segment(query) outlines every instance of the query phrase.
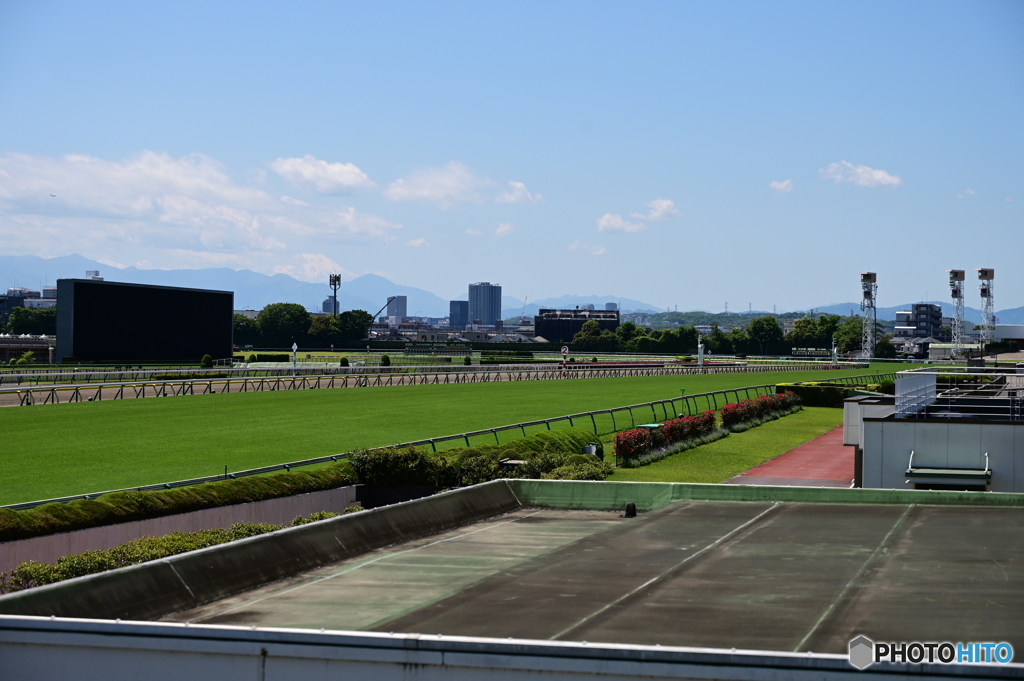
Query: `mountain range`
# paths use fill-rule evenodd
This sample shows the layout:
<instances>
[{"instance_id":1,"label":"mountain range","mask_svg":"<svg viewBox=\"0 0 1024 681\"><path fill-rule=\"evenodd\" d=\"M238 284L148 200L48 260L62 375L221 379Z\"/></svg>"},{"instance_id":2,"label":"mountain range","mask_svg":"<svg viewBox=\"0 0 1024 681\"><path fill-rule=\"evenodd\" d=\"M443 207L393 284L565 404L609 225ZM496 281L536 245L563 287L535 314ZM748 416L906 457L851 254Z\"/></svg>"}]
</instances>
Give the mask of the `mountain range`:
<instances>
[{"instance_id":1,"label":"mountain range","mask_svg":"<svg viewBox=\"0 0 1024 681\"><path fill-rule=\"evenodd\" d=\"M0 256L0 291L15 286L38 289L45 285L53 285L58 278L84 278L86 270L99 270L105 280L123 282L234 291L236 309L262 309L265 305L278 302L296 302L314 311L320 311L324 301L332 293L326 283L303 282L285 274L266 275L251 271L216 268L189 270L172 270L117 268L74 254L48 259L32 256ZM360 309L373 313L385 305L388 297L394 295L407 295L407 311L410 316L444 317L448 315L449 301L423 289L396 284L381 276L368 274L343 283L338 295L339 310ZM658 306L632 299L609 295L563 295L525 303L525 315L532 318L540 308L569 309L590 303L600 310L609 302L617 303L621 311L661 312ZM850 302L812 308L817 312L844 315L859 313L859 303ZM510 319L523 313L525 301L505 295L502 299L503 316ZM998 322L1008 324L1024 324L1024 307L997 311ZM910 310L910 304L876 309L879 319L895 319L896 311ZM981 310L965 307L965 320L981 323ZM952 316L953 310L949 303L934 301L941 305L945 316ZM468 294L462 294L457 299L466 299Z\"/></svg>"}]
</instances>

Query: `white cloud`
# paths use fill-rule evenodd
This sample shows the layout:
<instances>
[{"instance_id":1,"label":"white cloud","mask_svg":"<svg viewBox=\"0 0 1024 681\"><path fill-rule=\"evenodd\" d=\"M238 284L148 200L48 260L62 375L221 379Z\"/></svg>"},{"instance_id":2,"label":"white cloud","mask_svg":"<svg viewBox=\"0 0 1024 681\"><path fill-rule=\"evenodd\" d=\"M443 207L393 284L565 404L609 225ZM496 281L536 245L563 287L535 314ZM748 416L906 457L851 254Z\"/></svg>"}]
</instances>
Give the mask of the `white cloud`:
<instances>
[{"instance_id":1,"label":"white cloud","mask_svg":"<svg viewBox=\"0 0 1024 681\"><path fill-rule=\"evenodd\" d=\"M517 228L512 223L502 223L496 228L495 233L497 237L503 237L509 234Z\"/></svg>"},{"instance_id":2,"label":"white cloud","mask_svg":"<svg viewBox=\"0 0 1024 681\"><path fill-rule=\"evenodd\" d=\"M591 255L602 255L606 253L606 249L602 246L598 246L582 244L579 240L575 240L569 247L568 250Z\"/></svg>"},{"instance_id":3,"label":"white cloud","mask_svg":"<svg viewBox=\"0 0 1024 681\"><path fill-rule=\"evenodd\" d=\"M672 200L663 199L657 198L646 204L650 210L646 214L630 213L631 217L643 220L653 221L657 221L680 216L680 212L676 209ZM635 230L625 230L628 231L637 231Z\"/></svg>"},{"instance_id":4,"label":"white cloud","mask_svg":"<svg viewBox=\"0 0 1024 681\"><path fill-rule=\"evenodd\" d=\"M1003 200L1006 202L1013 202L1013 199L1009 197L1007 197Z\"/></svg>"},{"instance_id":5,"label":"white cloud","mask_svg":"<svg viewBox=\"0 0 1024 681\"><path fill-rule=\"evenodd\" d=\"M414 171L406 177L393 181L383 192L384 196L391 201L423 201L436 203L444 209L458 202L479 202L483 199L476 191L492 184L491 180L474 175L464 164L453 161L440 168L427 168Z\"/></svg>"},{"instance_id":6,"label":"white cloud","mask_svg":"<svg viewBox=\"0 0 1024 681\"><path fill-rule=\"evenodd\" d=\"M478 236L483 235L481 231L470 228L467 228L465 231L466 234L472 236Z\"/></svg>"},{"instance_id":7,"label":"white cloud","mask_svg":"<svg viewBox=\"0 0 1024 681\"><path fill-rule=\"evenodd\" d=\"M791 180L788 179L783 181L772 181L769 185L770 188L781 194L789 193L793 188L793 184Z\"/></svg>"},{"instance_id":8,"label":"white cloud","mask_svg":"<svg viewBox=\"0 0 1024 681\"><path fill-rule=\"evenodd\" d=\"M390 241L401 225L345 207L324 210L287 197L276 199L261 190L236 183L214 159L197 154L174 159L166 154L146 151L124 160L110 161L89 156L71 155L58 158L11 153L0 157L0 241L5 251L50 257L76 252L100 261L155 263L155 268L185 268L219 266L251 269L269 274L277 267L292 267L296 272L310 269L305 260L288 260L330 245L372 240Z\"/></svg>"},{"instance_id":9,"label":"white cloud","mask_svg":"<svg viewBox=\"0 0 1024 681\"><path fill-rule=\"evenodd\" d=\"M956 195L956 199L962 199L966 197L971 197L976 196L976 192L970 188L966 188L961 194Z\"/></svg>"},{"instance_id":10,"label":"white cloud","mask_svg":"<svg viewBox=\"0 0 1024 681\"><path fill-rule=\"evenodd\" d=\"M426 239L422 238L418 238L405 242L410 246L415 248L419 248L430 245Z\"/></svg>"},{"instance_id":11,"label":"white cloud","mask_svg":"<svg viewBox=\"0 0 1024 681\"><path fill-rule=\"evenodd\" d=\"M883 170L875 169L861 165L854 165L844 160L838 163L832 163L827 168L820 170L820 174L823 179L832 179L837 184L841 182L849 182L862 187L897 187L903 185L900 177L891 174Z\"/></svg>"},{"instance_id":12,"label":"white cloud","mask_svg":"<svg viewBox=\"0 0 1024 681\"><path fill-rule=\"evenodd\" d=\"M598 231L622 231L630 233L635 233L646 229L646 225L642 223L632 223L625 220L620 214L607 213L597 219Z\"/></svg>"},{"instance_id":13,"label":"white cloud","mask_svg":"<svg viewBox=\"0 0 1024 681\"><path fill-rule=\"evenodd\" d=\"M319 194L346 194L355 189L368 188L375 186L365 173L352 163L332 163L307 155L301 158L279 158L268 164L278 175L309 192Z\"/></svg>"},{"instance_id":14,"label":"white cloud","mask_svg":"<svg viewBox=\"0 0 1024 681\"><path fill-rule=\"evenodd\" d=\"M277 274L285 274L301 281L316 283L326 283L330 274L339 273L345 278L352 278L352 273L346 270L340 265L323 254L299 253L291 259L291 263L284 265L278 265L273 268L272 273Z\"/></svg>"},{"instance_id":15,"label":"white cloud","mask_svg":"<svg viewBox=\"0 0 1024 681\"><path fill-rule=\"evenodd\" d=\"M514 203L518 204L525 203L535 204L544 202L543 196L539 194L531 194L526 187L524 183L516 181L508 181L510 189L494 198L496 203Z\"/></svg>"}]
</instances>

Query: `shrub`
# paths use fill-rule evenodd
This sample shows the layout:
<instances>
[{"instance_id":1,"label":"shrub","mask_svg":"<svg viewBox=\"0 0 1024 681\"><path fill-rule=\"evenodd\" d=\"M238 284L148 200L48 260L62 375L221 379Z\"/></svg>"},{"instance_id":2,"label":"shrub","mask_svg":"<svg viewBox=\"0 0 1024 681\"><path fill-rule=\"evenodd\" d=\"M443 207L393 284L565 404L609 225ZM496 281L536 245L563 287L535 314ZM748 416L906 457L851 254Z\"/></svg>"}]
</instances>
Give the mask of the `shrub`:
<instances>
[{"instance_id":1,"label":"shrub","mask_svg":"<svg viewBox=\"0 0 1024 681\"><path fill-rule=\"evenodd\" d=\"M213 359L211 355L205 354L202 358L201 363L201 367L206 368L213 368Z\"/></svg>"},{"instance_id":2,"label":"shrub","mask_svg":"<svg viewBox=\"0 0 1024 681\"><path fill-rule=\"evenodd\" d=\"M464 364L465 366L469 366L473 363L472 362L471 356L468 355L464 357L463 365Z\"/></svg>"},{"instance_id":3,"label":"shrub","mask_svg":"<svg viewBox=\"0 0 1024 681\"><path fill-rule=\"evenodd\" d=\"M651 432L647 429L633 429L631 430L623 431L616 434L614 440L614 449L616 457L620 458L624 460L629 460L649 453L653 447Z\"/></svg>"},{"instance_id":4,"label":"shrub","mask_svg":"<svg viewBox=\"0 0 1024 681\"><path fill-rule=\"evenodd\" d=\"M391 366L391 359L389 355L385 354L381 356L380 362L380 366Z\"/></svg>"},{"instance_id":5,"label":"shrub","mask_svg":"<svg viewBox=\"0 0 1024 681\"><path fill-rule=\"evenodd\" d=\"M850 386L840 386L830 383L819 383L809 382L798 384L779 384L775 387L777 393L791 392L800 398L801 404L807 406L841 408Z\"/></svg>"},{"instance_id":6,"label":"shrub","mask_svg":"<svg viewBox=\"0 0 1024 681\"><path fill-rule=\"evenodd\" d=\"M406 447L399 449L384 448L369 450L359 450L349 455L349 459L360 481L368 485L389 486L452 486L454 472L446 459L440 455L423 451L414 447Z\"/></svg>"},{"instance_id":7,"label":"shrub","mask_svg":"<svg viewBox=\"0 0 1024 681\"><path fill-rule=\"evenodd\" d=\"M348 367L349 365L349 361L348 357L342 357L339 361L339 367Z\"/></svg>"},{"instance_id":8,"label":"shrub","mask_svg":"<svg viewBox=\"0 0 1024 681\"><path fill-rule=\"evenodd\" d=\"M246 361L252 363L257 361L257 355L255 354L249 354Z\"/></svg>"},{"instance_id":9,"label":"shrub","mask_svg":"<svg viewBox=\"0 0 1024 681\"><path fill-rule=\"evenodd\" d=\"M144 537L109 549L89 551L59 558L54 564L29 561L19 564L8 574L0 573L0 593L7 593L137 564L283 529L284 526L262 523L237 523L226 529L217 528L192 532L175 532L161 537ZM306 518L295 518L290 525L294 526L338 516L340 514L328 512L317 512Z\"/></svg>"},{"instance_id":10,"label":"shrub","mask_svg":"<svg viewBox=\"0 0 1024 681\"><path fill-rule=\"evenodd\" d=\"M878 391L890 395L895 395L895 381L889 379L885 379L880 382Z\"/></svg>"},{"instance_id":11,"label":"shrub","mask_svg":"<svg viewBox=\"0 0 1024 681\"><path fill-rule=\"evenodd\" d=\"M308 471L297 471L239 478L165 490L116 492L93 499L80 499L65 503L52 503L25 510L0 509L0 541L7 541L112 524L160 517L216 507L250 502L330 489L353 484L358 480L349 462L340 462Z\"/></svg>"},{"instance_id":12,"label":"shrub","mask_svg":"<svg viewBox=\"0 0 1024 681\"><path fill-rule=\"evenodd\" d=\"M794 410L799 407L800 398L790 390L785 393L761 396L739 402L724 405L720 411L723 427L732 429L743 424L754 424L774 418L779 414Z\"/></svg>"},{"instance_id":13,"label":"shrub","mask_svg":"<svg viewBox=\"0 0 1024 681\"><path fill-rule=\"evenodd\" d=\"M542 479L565 480L587 480L600 481L606 479L613 471L613 467L607 463L588 456L589 461L568 463L542 475Z\"/></svg>"}]
</instances>

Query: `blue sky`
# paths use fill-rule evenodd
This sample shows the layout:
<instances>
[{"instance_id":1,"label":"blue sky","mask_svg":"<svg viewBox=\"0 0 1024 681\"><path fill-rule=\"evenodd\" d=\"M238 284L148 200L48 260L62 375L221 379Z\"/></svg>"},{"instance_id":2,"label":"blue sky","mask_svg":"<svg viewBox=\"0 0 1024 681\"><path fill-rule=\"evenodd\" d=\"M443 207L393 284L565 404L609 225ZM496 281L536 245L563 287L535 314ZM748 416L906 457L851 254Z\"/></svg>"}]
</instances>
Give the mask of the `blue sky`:
<instances>
[{"instance_id":1,"label":"blue sky","mask_svg":"<svg viewBox=\"0 0 1024 681\"><path fill-rule=\"evenodd\" d=\"M371 272L448 297L463 297L468 281L501 282L507 295L536 299L573 293L623 296L683 309L794 309L858 299L860 270L878 271L880 306L947 297L945 269L996 268L996 308L1024 306L1024 125L1024 2L690 3L517 2L469 3L77 3L0 1L0 254L53 256L75 252L111 264L167 269L226 266L319 281L338 269L348 278ZM973 281L966 303L980 307Z\"/></svg>"}]
</instances>

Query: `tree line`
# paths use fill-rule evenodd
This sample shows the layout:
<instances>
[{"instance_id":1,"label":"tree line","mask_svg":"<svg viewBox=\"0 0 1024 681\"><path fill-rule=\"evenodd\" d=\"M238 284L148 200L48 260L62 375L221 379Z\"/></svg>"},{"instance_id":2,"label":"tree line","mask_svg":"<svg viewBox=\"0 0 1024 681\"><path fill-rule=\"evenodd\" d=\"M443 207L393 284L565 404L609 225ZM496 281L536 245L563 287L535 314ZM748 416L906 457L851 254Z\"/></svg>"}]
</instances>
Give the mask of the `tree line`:
<instances>
[{"instance_id":1,"label":"tree line","mask_svg":"<svg viewBox=\"0 0 1024 681\"><path fill-rule=\"evenodd\" d=\"M253 320L236 312L233 317L234 345L273 348L290 348L293 343L300 346L325 348L331 345L338 347L351 347L366 337L373 319L370 314L362 310L347 311L334 316L314 316L301 305L290 303L274 303L263 308Z\"/></svg>"},{"instance_id":2,"label":"tree line","mask_svg":"<svg viewBox=\"0 0 1024 681\"><path fill-rule=\"evenodd\" d=\"M721 331L716 324L711 324L711 332L703 338L706 351L715 354L740 354L773 355L789 354L793 348L831 349L834 337L840 354L861 349L863 318L825 314L816 319L807 317L797 320L792 332L785 334L774 315L752 319L745 328L735 328L727 332ZM696 352L700 334L694 326L681 326L675 329L656 330L644 329L631 322L622 323L615 331L601 330L597 322L590 319L573 339L571 346L573 351L586 352L625 352L678 354ZM895 348L884 336L876 345L875 355L879 357L895 356Z\"/></svg>"},{"instance_id":3,"label":"tree line","mask_svg":"<svg viewBox=\"0 0 1024 681\"><path fill-rule=\"evenodd\" d=\"M18 307L13 309L7 319L6 332L11 334L20 335L24 334L56 336L56 308L36 309ZM0 330L5 328L0 324Z\"/></svg>"}]
</instances>

